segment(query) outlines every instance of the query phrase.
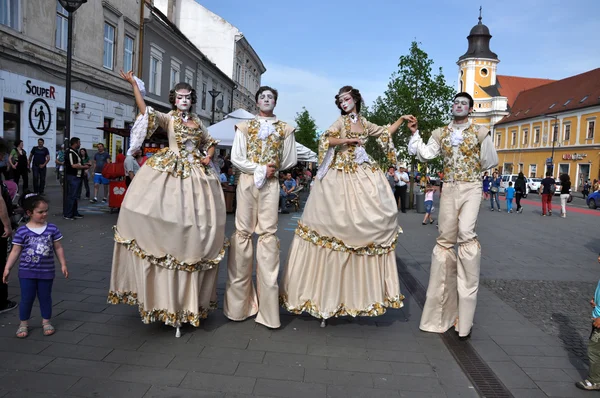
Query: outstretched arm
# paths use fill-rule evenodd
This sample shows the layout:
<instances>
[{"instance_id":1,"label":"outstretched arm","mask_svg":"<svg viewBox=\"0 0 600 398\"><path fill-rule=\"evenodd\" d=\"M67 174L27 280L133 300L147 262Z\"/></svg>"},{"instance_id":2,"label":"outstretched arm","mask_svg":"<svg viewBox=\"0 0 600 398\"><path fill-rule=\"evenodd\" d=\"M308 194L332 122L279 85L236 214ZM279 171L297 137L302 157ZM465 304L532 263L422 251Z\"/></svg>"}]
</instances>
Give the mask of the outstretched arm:
<instances>
[{"instance_id":1,"label":"outstretched arm","mask_svg":"<svg viewBox=\"0 0 600 398\"><path fill-rule=\"evenodd\" d=\"M121 70L120 74L122 78L131 84L134 93L136 104L141 114L145 114L146 110L146 105L140 90L134 78L133 71L130 71L126 73Z\"/></svg>"},{"instance_id":2,"label":"outstretched arm","mask_svg":"<svg viewBox=\"0 0 600 398\"><path fill-rule=\"evenodd\" d=\"M423 141L418 130L418 124L415 118L415 120L409 122L409 130L411 131L412 135L408 145L408 153L411 155L416 155L420 161L427 161L436 158L440 153L439 135L436 130L432 134L426 145Z\"/></svg>"}]
</instances>

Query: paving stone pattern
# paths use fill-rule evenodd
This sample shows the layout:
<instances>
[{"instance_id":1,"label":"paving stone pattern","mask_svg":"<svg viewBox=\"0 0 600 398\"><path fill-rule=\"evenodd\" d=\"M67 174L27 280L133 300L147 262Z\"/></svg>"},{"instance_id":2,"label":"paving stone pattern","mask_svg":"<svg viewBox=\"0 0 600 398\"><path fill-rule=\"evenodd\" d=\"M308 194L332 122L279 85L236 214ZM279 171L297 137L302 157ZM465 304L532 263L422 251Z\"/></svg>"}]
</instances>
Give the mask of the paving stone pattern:
<instances>
[{"instance_id":1,"label":"paving stone pattern","mask_svg":"<svg viewBox=\"0 0 600 398\"><path fill-rule=\"evenodd\" d=\"M60 194L58 186L47 188L50 201L50 222L56 223L62 231L70 275L67 281L57 272L53 292L53 322L57 329L56 334L47 338L42 335L39 308L35 306L32 314L30 336L22 341L14 336L18 323L18 310L0 315L0 396L23 397L44 395L51 397L260 397L476 397L477 393L438 336L419 332L418 326L421 310L403 286L407 298L403 310L391 310L382 317L332 320L327 328L320 328L317 320L308 316L295 316L282 311L282 327L278 330L270 330L250 320L233 323L224 317L220 307L197 329L184 324L182 338L174 338L174 329L157 323L146 325L140 321L137 308L126 305L107 305L106 300L109 283L113 245L111 229L118 215L109 213L106 205L81 202L82 220L66 221L60 215ZM292 235L297 213L280 218L281 255L284 262ZM10 297L19 301L18 272L13 272L9 284ZM227 267L220 266L217 291L221 308ZM228 215L227 233L232 234L233 215Z\"/></svg>"},{"instance_id":2,"label":"paving stone pattern","mask_svg":"<svg viewBox=\"0 0 600 398\"><path fill-rule=\"evenodd\" d=\"M597 283L581 282L535 281L504 280L485 280L481 282L490 289L504 301L548 334L558 337L566 350L587 362L586 350L591 328L591 306L587 304L593 296Z\"/></svg>"}]
</instances>

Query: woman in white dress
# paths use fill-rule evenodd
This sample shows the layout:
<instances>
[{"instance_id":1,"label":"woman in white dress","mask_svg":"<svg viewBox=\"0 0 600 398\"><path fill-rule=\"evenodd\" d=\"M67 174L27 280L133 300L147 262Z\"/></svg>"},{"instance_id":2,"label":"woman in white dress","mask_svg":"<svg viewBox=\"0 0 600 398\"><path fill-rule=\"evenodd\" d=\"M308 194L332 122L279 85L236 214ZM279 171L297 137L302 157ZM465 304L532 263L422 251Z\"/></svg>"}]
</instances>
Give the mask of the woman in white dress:
<instances>
[{"instance_id":1,"label":"woman in white dress","mask_svg":"<svg viewBox=\"0 0 600 398\"><path fill-rule=\"evenodd\" d=\"M362 145L369 136L375 137L392 162L396 163L396 154L391 137L404 121L412 120L412 116L403 116L389 127L378 126L359 116L362 99L358 90L346 85L335 98L342 115L320 138L319 155L320 167L317 174L317 181L312 189L291 245L280 291L280 301L288 311L298 314L304 312L322 320L321 326L325 327L327 318L343 316L376 316L384 314L387 308L402 308L404 297L401 293L395 257L395 249L398 236L402 231L397 222L397 204L384 174L365 151Z\"/></svg>"},{"instance_id":2,"label":"woman in white dress","mask_svg":"<svg viewBox=\"0 0 600 398\"><path fill-rule=\"evenodd\" d=\"M129 155L139 149L144 141L160 126L168 133L169 146L149 158L135 176L123 201L114 235L115 245L108 302L112 304L125 303L138 306L142 321L146 323L158 321L176 327L179 338L179 326L185 322L198 327L201 319L206 318L209 310L216 308L216 289L217 267L224 255L226 246L225 229L226 214L223 194L219 178L209 165L218 141L212 139L196 114L190 112L196 100L195 90L186 83L178 83L168 96L174 110L166 114L159 112L146 105L137 82L142 83L130 73L121 73L122 77L131 84L140 114L132 130Z\"/></svg>"}]
</instances>

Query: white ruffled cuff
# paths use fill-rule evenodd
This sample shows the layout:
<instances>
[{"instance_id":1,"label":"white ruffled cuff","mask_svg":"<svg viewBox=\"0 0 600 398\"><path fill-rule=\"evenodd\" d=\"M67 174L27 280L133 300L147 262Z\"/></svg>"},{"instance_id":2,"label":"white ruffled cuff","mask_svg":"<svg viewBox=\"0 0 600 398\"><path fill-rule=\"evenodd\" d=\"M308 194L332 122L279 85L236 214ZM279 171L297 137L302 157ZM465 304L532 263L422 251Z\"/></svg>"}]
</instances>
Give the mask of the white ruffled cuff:
<instances>
[{"instance_id":1,"label":"white ruffled cuff","mask_svg":"<svg viewBox=\"0 0 600 398\"><path fill-rule=\"evenodd\" d=\"M144 82L142 80L135 76L133 76L136 83L142 95L142 97L145 97L146 95L146 91Z\"/></svg>"},{"instance_id":2,"label":"white ruffled cuff","mask_svg":"<svg viewBox=\"0 0 600 398\"><path fill-rule=\"evenodd\" d=\"M418 129L411 137L408 144L408 151L409 155L416 155L418 150L418 143L423 141L420 135Z\"/></svg>"},{"instance_id":3,"label":"white ruffled cuff","mask_svg":"<svg viewBox=\"0 0 600 398\"><path fill-rule=\"evenodd\" d=\"M263 187L266 181L267 169L267 165L258 165L254 171L254 178L255 186L259 189Z\"/></svg>"},{"instance_id":4,"label":"white ruffled cuff","mask_svg":"<svg viewBox=\"0 0 600 398\"><path fill-rule=\"evenodd\" d=\"M143 143L146 138L148 132L149 114L153 109L150 107L146 107L146 112L138 116L130 132L130 145L126 155L132 155L136 150L140 149Z\"/></svg>"},{"instance_id":5,"label":"white ruffled cuff","mask_svg":"<svg viewBox=\"0 0 600 398\"><path fill-rule=\"evenodd\" d=\"M335 151L335 149L332 145L327 151L324 156L323 160L317 171L317 179L321 180L324 178L328 171L330 167L334 157Z\"/></svg>"}]
</instances>

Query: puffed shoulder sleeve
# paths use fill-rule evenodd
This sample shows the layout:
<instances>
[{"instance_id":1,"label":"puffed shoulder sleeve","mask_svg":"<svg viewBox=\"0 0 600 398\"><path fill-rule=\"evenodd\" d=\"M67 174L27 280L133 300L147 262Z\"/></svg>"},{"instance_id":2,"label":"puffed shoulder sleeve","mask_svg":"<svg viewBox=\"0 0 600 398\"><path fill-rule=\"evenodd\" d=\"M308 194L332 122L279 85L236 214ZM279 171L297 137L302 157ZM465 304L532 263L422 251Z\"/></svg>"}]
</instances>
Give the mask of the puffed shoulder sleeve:
<instances>
[{"instance_id":1,"label":"puffed shoulder sleeve","mask_svg":"<svg viewBox=\"0 0 600 398\"><path fill-rule=\"evenodd\" d=\"M480 128L478 133L478 137L481 144L480 153L480 161L482 170L487 170L496 167L498 164L498 156L494 145L493 138L490 131L484 128Z\"/></svg>"},{"instance_id":2,"label":"puffed shoulder sleeve","mask_svg":"<svg viewBox=\"0 0 600 398\"><path fill-rule=\"evenodd\" d=\"M423 162L436 158L440 153L440 142L441 130L437 129L432 132L432 134L426 145L423 141L418 130L412 136L408 144L408 153L411 155L416 155L419 160Z\"/></svg>"},{"instance_id":3,"label":"puffed shoulder sleeve","mask_svg":"<svg viewBox=\"0 0 600 398\"><path fill-rule=\"evenodd\" d=\"M202 140L205 152L206 151L213 146L217 146L220 142L220 140L217 140L212 137L205 126L202 121L198 118L198 120L195 120L202 132Z\"/></svg>"},{"instance_id":4,"label":"puffed shoulder sleeve","mask_svg":"<svg viewBox=\"0 0 600 398\"><path fill-rule=\"evenodd\" d=\"M130 132L130 145L127 154L132 155L136 150L140 149L144 141L152 136L159 126L167 131L171 117L170 115L157 111L150 106L146 106L146 113L138 115L138 116Z\"/></svg>"},{"instance_id":5,"label":"puffed shoulder sleeve","mask_svg":"<svg viewBox=\"0 0 600 398\"><path fill-rule=\"evenodd\" d=\"M291 126L286 124L286 133L283 145L283 150L281 156L281 163L280 170L285 170L291 168L297 164L297 155L295 137L295 129Z\"/></svg>"},{"instance_id":6,"label":"puffed shoulder sleeve","mask_svg":"<svg viewBox=\"0 0 600 398\"><path fill-rule=\"evenodd\" d=\"M323 132L319 138L318 159L318 163L319 165L323 164L324 159L330 149L333 153L334 147L330 148L329 140L329 137L340 138L343 127L343 123L342 118L338 118L325 132Z\"/></svg>"},{"instance_id":7,"label":"puffed shoulder sleeve","mask_svg":"<svg viewBox=\"0 0 600 398\"><path fill-rule=\"evenodd\" d=\"M377 143L385 153L388 160L391 164L396 164L397 160L397 152L394 146L391 134L389 133L388 126L380 126L366 120L366 119L362 119L369 136L377 137L376 141Z\"/></svg>"}]
</instances>

